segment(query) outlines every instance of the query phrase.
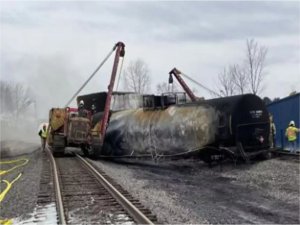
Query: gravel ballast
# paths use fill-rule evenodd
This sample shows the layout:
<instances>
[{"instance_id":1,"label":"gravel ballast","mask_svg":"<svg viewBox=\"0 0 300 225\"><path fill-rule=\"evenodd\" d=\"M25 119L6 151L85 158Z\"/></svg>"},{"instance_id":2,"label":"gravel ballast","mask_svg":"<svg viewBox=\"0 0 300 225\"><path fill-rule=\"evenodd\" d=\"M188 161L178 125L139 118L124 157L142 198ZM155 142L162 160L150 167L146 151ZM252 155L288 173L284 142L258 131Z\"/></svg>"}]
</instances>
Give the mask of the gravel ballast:
<instances>
[{"instance_id":1,"label":"gravel ballast","mask_svg":"<svg viewBox=\"0 0 300 225\"><path fill-rule=\"evenodd\" d=\"M92 162L100 168L131 194L134 198L139 199L142 204L156 215L160 223L179 224L187 223L200 224L206 223L237 224L251 223L262 224L300 224L299 213L299 161L288 158L279 157L268 160L254 162L248 165L244 164L234 165L230 163L225 163L222 168L218 166L210 168L205 164L195 159L191 159L172 161L162 161L155 163L151 161L117 162L99 160ZM25 158L29 160L27 164L18 168L7 174L1 176L2 180L11 181L22 172L20 179L16 181L1 203L0 214L0 219L7 219L18 218L18 221L25 221L31 215L36 206L37 196L39 192L40 176L43 163L40 149L27 154L2 158L1 161L5 161ZM6 187L5 183L1 182L1 193ZM8 165L1 165L1 170L6 170Z\"/></svg>"},{"instance_id":2,"label":"gravel ballast","mask_svg":"<svg viewBox=\"0 0 300 225\"><path fill-rule=\"evenodd\" d=\"M10 219L23 216L33 211L36 204L37 196L39 189L41 168L42 166L42 161L40 149L39 150L37 145L35 148L31 150L31 153L18 155L19 156L2 157L0 161L4 162L12 160L25 159L29 160L27 164L19 167L6 174L2 175L1 178L2 182L0 188L1 194L7 186L3 181L6 180L10 182L14 180L21 173L21 177L15 182L5 196L0 205L0 219ZM13 164L1 164L1 170L8 170L19 163Z\"/></svg>"},{"instance_id":3,"label":"gravel ballast","mask_svg":"<svg viewBox=\"0 0 300 225\"><path fill-rule=\"evenodd\" d=\"M194 159L174 161L163 161L158 164L147 162L138 161L138 163L119 163L107 161L94 161L94 164L98 166L114 179L156 215L161 223L226 223L236 224L247 223L270 224L299 224L299 161L285 160L278 158L274 158L269 160L256 162L249 165L242 164L235 166L230 163L223 165L222 171L218 166L209 169L207 165Z\"/></svg>"}]
</instances>

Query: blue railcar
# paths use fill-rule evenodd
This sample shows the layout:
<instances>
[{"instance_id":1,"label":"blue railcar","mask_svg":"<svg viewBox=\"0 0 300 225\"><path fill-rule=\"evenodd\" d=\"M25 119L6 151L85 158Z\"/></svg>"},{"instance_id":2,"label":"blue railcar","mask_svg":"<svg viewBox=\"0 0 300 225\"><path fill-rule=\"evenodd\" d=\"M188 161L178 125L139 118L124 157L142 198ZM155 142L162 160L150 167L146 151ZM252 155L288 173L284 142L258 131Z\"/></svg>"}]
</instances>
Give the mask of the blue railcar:
<instances>
[{"instance_id":1,"label":"blue railcar","mask_svg":"<svg viewBox=\"0 0 300 225\"><path fill-rule=\"evenodd\" d=\"M300 124L300 93L297 93L297 94L290 96L271 103L267 106L268 110L273 116L274 122L276 126L276 131L277 129L275 140L276 138L276 147L284 148L285 149L288 145L287 140L285 136L285 131L288 126L289 122L294 119L296 127L299 128ZM298 132L297 137L297 148L300 149L300 136Z\"/></svg>"}]
</instances>

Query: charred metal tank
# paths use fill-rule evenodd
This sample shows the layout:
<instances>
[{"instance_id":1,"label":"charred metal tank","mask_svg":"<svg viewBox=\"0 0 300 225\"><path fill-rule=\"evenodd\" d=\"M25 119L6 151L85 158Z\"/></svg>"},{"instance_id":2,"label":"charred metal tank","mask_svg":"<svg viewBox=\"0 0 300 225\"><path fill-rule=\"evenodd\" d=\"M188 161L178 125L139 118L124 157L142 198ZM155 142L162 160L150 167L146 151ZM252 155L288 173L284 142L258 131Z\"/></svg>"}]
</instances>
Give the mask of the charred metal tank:
<instances>
[{"instance_id":1,"label":"charred metal tank","mask_svg":"<svg viewBox=\"0 0 300 225\"><path fill-rule=\"evenodd\" d=\"M195 150L215 142L218 124L218 112L212 107L208 105L195 106L189 105L174 105L165 109L151 110L138 109L134 110L128 110L112 113L106 134L104 147L101 154L121 156L124 155L141 155L145 154L158 155L173 155Z\"/></svg>"},{"instance_id":2,"label":"charred metal tank","mask_svg":"<svg viewBox=\"0 0 300 225\"><path fill-rule=\"evenodd\" d=\"M231 96L229 97L212 99L205 102L210 105L220 112L219 122L218 137L218 145L231 146L236 146L237 143L241 143L246 151L256 151L262 149L268 148L269 144L268 139L270 130L269 119L269 114L266 107L264 103L258 96L251 94L247 94L243 95Z\"/></svg>"},{"instance_id":3,"label":"charred metal tank","mask_svg":"<svg viewBox=\"0 0 300 225\"><path fill-rule=\"evenodd\" d=\"M141 104L136 104L136 108L132 109L119 109L115 112L112 108L103 147L99 154L107 156L137 156L146 155L163 156L178 155L194 151L202 152L214 154L217 149L222 149L226 148L235 151L242 150L235 146L242 146L244 151L249 152L257 152L268 147L269 125L268 112L262 100L257 96L250 94L242 95L189 103L185 101L179 101L178 96L141 96L140 101L135 98L134 102L141 102ZM101 110L94 115L92 126L95 127L101 120L102 115ZM80 96L81 100L88 96ZM101 102L101 99L95 98L96 100Z\"/></svg>"}]
</instances>

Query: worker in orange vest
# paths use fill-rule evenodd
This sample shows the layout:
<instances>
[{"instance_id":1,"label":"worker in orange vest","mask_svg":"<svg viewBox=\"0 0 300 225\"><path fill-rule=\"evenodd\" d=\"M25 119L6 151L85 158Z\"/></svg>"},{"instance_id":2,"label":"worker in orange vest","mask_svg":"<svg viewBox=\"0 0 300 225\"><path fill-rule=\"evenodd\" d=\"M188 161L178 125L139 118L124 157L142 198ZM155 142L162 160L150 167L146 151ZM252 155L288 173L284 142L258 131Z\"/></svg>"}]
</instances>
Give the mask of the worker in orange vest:
<instances>
[{"instance_id":1,"label":"worker in orange vest","mask_svg":"<svg viewBox=\"0 0 300 225\"><path fill-rule=\"evenodd\" d=\"M285 134L288 140L290 151L292 153L296 153L296 148L297 132L299 132L300 130L300 129L299 129L295 127L295 123L294 121L290 121L289 126L286 130L286 133Z\"/></svg>"}]
</instances>

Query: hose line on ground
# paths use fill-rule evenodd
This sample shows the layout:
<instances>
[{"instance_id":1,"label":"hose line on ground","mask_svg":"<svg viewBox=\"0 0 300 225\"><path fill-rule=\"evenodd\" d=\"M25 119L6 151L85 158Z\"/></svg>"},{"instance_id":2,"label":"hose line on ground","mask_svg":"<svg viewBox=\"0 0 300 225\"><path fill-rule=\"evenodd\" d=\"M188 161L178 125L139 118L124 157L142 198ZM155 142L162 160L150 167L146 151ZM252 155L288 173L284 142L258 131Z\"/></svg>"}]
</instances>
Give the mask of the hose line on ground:
<instances>
[{"instance_id":1,"label":"hose line on ground","mask_svg":"<svg viewBox=\"0 0 300 225\"><path fill-rule=\"evenodd\" d=\"M15 169L19 167L23 166L27 164L29 160L27 159L18 159L18 160L2 161L0 161L0 165L5 164L12 164L17 162L24 161L24 162L13 167L7 170L0 170L0 176L10 172Z\"/></svg>"},{"instance_id":2,"label":"hose line on ground","mask_svg":"<svg viewBox=\"0 0 300 225\"><path fill-rule=\"evenodd\" d=\"M20 173L14 180L10 182L6 180L1 180L6 183L6 187L0 194L0 202L2 202L2 201L8 192L11 188L14 182L16 182L22 175L22 173Z\"/></svg>"}]
</instances>

